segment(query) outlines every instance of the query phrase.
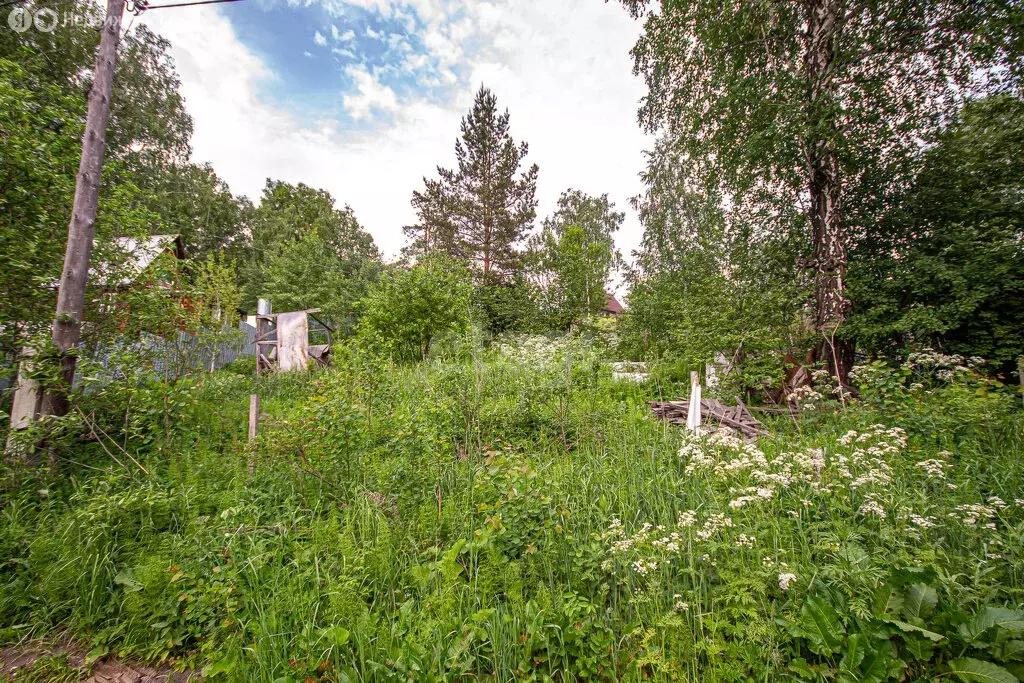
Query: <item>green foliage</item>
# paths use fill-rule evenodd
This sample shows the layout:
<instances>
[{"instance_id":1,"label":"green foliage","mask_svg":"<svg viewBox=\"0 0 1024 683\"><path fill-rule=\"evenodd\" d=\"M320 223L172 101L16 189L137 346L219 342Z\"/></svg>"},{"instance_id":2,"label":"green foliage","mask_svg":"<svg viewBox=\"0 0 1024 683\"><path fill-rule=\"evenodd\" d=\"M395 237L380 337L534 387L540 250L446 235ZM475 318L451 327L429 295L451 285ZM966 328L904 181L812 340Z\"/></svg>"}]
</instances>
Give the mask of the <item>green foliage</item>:
<instances>
[{"instance_id":1,"label":"green foliage","mask_svg":"<svg viewBox=\"0 0 1024 683\"><path fill-rule=\"evenodd\" d=\"M544 325L543 315L537 303L537 292L522 276L517 276L505 282L499 282L475 286L473 296L475 307L485 328L492 334L499 334L509 332L526 332L539 331Z\"/></svg>"},{"instance_id":2,"label":"green foliage","mask_svg":"<svg viewBox=\"0 0 1024 683\"><path fill-rule=\"evenodd\" d=\"M242 294L237 283L237 273L234 264L218 253L211 253L202 261L197 262L192 270L192 278L196 299L193 305L193 309L200 325L219 327L223 324L230 324L235 318L241 302Z\"/></svg>"},{"instance_id":3,"label":"green foliage","mask_svg":"<svg viewBox=\"0 0 1024 683\"><path fill-rule=\"evenodd\" d=\"M1019 18L1020 7L1004 1L975 14L972 3L941 0L923 3L898 0L811 5L741 4L724 6L716 1L654 2L623 0L639 17L651 3L662 10L646 14L644 32L633 51L638 72L643 75L650 90L641 110L641 121L653 132L665 132L664 144L671 144L683 167L700 167L690 177L699 194L729 191L732 203L751 213L770 206L780 213L762 216L769 226L782 227L793 217L794 199L806 183L805 155L812 140L823 140L837 148L844 183L844 210L851 225L869 226L876 194L874 184L885 174L902 174L904 160L917 154L917 137L935 132L936 114L949 113L976 77L975 68L996 65L1008 66L1008 81L1018 76L1016 44L1007 26ZM842 15L836 26L828 79L814 84L806 62L814 36L808 36L808 16L811 11Z\"/></svg>"},{"instance_id":4,"label":"green foliage","mask_svg":"<svg viewBox=\"0 0 1024 683\"><path fill-rule=\"evenodd\" d=\"M379 265L373 261L345 262L320 236L312 235L296 241L285 242L270 258L263 272L262 297L270 299L275 310L284 311L321 308L326 319L334 322L339 329L347 330L351 327L357 305L377 276Z\"/></svg>"},{"instance_id":5,"label":"green foliage","mask_svg":"<svg viewBox=\"0 0 1024 683\"><path fill-rule=\"evenodd\" d=\"M0 355L10 357L21 351L21 345L51 323L56 300L52 283L59 281L80 146L80 133L84 118L84 104L55 85L39 85L36 74L30 73L21 65L0 58L0 234L0 266L5 274L0 290ZM140 191L128 181L102 189L100 196L101 211L96 228L99 244L95 251L94 259L119 266L124 257L111 251L111 237L122 235L144 235L154 216L140 206ZM126 163L114 160L107 168L114 176L124 171ZM96 296L90 297L86 316L96 320Z\"/></svg>"},{"instance_id":6,"label":"green foliage","mask_svg":"<svg viewBox=\"0 0 1024 683\"><path fill-rule=\"evenodd\" d=\"M0 528L0 630L10 641L65 628L101 652L195 666L213 680L450 680L458 677L538 680L1011 680L1022 673L1021 503L1014 498L1023 483L1020 411L976 393L980 380L959 370L945 380L934 365L925 390L902 394L860 372L863 401L839 413L809 411L798 428L788 416L768 423L774 436L758 444L693 438L651 418L646 401L656 397L654 385L619 384L584 340L517 337L459 359L396 366L356 344L338 345L334 370L259 378L224 371L170 386L154 381L75 397L99 435L61 441L67 478L5 480ZM261 433L255 445L245 443L248 394L262 397ZM987 410L991 417L980 427L953 432L935 413L962 420ZM908 388L931 361L918 357Z\"/></svg>"},{"instance_id":7,"label":"green foliage","mask_svg":"<svg viewBox=\"0 0 1024 683\"><path fill-rule=\"evenodd\" d=\"M0 295L0 354L6 361L20 351L23 344L51 323L55 302L53 283L59 279L79 157L86 102L100 33L84 22L67 24L57 31L1 32L0 37L0 194L0 266L5 274ZM178 91L179 82L168 54L170 44L143 25L134 25L121 37L106 145L107 153L96 227L98 243L93 263L106 259L104 251L111 237L166 232L171 220L164 221L167 194L155 199L153 178L161 175L165 166L183 163L188 154L192 123ZM70 14L98 19L101 9L94 4L61 0L48 6L59 16ZM191 225L210 217L178 213L173 228ZM86 317L95 321L95 310L89 310ZM99 298L90 294L90 305ZM166 183L158 191L168 191Z\"/></svg>"},{"instance_id":8,"label":"green foliage","mask_svg":"<svg viewBox=\"0 0 1024 683\"><path fill-rule=\"evenodd\" d=\"M1024 258L1020 240L1024 209L1020 200L1024 179L1024 101L1005 95L969 102L940 136L937 145L927 152L922 169L878 226L870 228L854 252L850 280L855 306L851 321L852 329L866 347L888 354L911 346L933 344L949 353L985 357L1003 372L1012 369L1023 350L1019 339L1024 335Z\"/></svg>"},{"instance_id":9,"label":"green foliage","mask_svg":"<svg viewBox=\"0 0 1024 683\"><path fill-rule=\"evenodd\" d=\"M723 394L731 399L737 389L777 386L782 378L782 360L787 349L799 349L810 340L805 304L808 298L808 283L794 263L794 257L802 253L799 222L790 223L785 231L766 230L762 218L737 206L727 207L724 188L700 189L689 175L699 170L679 144L662 141L650 155L644 179L649 188L638 204L645 231L634 269L628 276L631 288L620 332L622 354L637 361L661 359L686 371L702 369L720 353L739 371L724 378Z\"/></svg>"},{"instance_id":10,"label":"green foliage","mask_svg":"<svg viewBox=\"0 0 1024 683\"><path fill-rule=\"evenodd\" d=\"M270 298L274 310L281 311L316 307L323 308L326 315L341 325L347 325L356 300L361 297L376 276L380 255L370 235L362 229L350 208L336 209L334 199L326 190L268 180L259 205L252 214L251 243L245 247L240 273L245 294L243 306L255 311L256 298Z\"/></svg>"},{"instance_id":11,"label":"green foliage","mask_svg":"<svg viewBox=\"0 0 1024 683\"><path fill-rule=\"evenodd\" d=\"M864 402L893 415L910 429L945 433L950 438L984 438L993 424L1004 420L1014 412L1019 396L1003 383L984 374L984 363L978 358L967 359L926 350L922 352L910 354L906 361L897 365L878 360L856 367L851 379L864 394Z\"/></svg>"},{"instance_id":12,"label":"green foliage","mask_svg":"<svg viewBox=\"0 0 1024 683\"><path fill-rule=\"evenodd\" d=\"M183 161L190 153L189 143L193 128L192 120L185 110L184 101L178 90L180 83L169 55L170 43L143 24L136 23L123 32L119 43L109 126L106 139L109 158L117 159L129 173L148 172L161 165ZM0 34L0 58L17 62L43 91L56 87L66 98L77 100L83 115L100 37L94 27L101 22L104 8L97 4L72 0L57 0L48 6L60 17L70 14L93 20L66 24L53 32L31 31L22 32L6 31ZM73 180L78 161L66 170ZM112 173L110 177L119 177L121 173ZM59 127L61 119L53 121Z\"/></svg>"},{"instance_id":13,"label":"green foliage","mask_svg":"<svg viewBox=\"0 0 1024 683\"><path fill-rule=\"evenodd\" d=\"M605 285L610 271L612 242L610 237L599 241L589 242L585 230L575 225L565 227L559 235L547 228L539 237L536 243L538 267L540 271L550 274L550 280L544 288L544 302L549 318L556 329L564 329L584 317L598 313L604 306L606 294Z\"/></svg>"},{"instance_id":14,"label":"green foliage","mask_svg":"<svg viewBox=\"0 0 1024 683\"><path fill-rule=\"evenodd\" d=\"M737 257L735 271L722 273L714 262L709 263L699 246L656 275L635 280L629 298L629 306L621 322L621 349L627 356L637 359L664 359L692 370L702 369L720 354L736 365L736 370L722 379L728 383L728 391L741 387L761 390L778 385L782 378L784 350L797 347L807 336L796 306L801 290L793 284L760 269L757 260Z\"/></svg>"},{"instance_id":15,"label":"green foliage","mask_svg":"<svg viewBox=\"0 0 1024 683\"><path fill-rule=\"evenodd\" d=\"M974 614L964 613L958 606L941 601L935 588L922 580L936 582L938 574L932 569L912 571L900 568L885 582L877 586L871 598L872 610L866 615L855 614L846 600L820 586L808 597L796 617L779 616L778 620L797 641L808 649L807 657L794 660L789 667L798 680L818 681L831 679L880 683L893 680L905 680L930 669L936 671L947 670L955 679L963 681L1018 681L1005 666L1020 669L1024 660L1018 637L1024 628L1024 611L987 606Z\"/></svg>"},{"instance_id":16,"label":"green foliage","mask_svg":"<svg viewBox=\"0 0 1024 683\"><path fill-rule=\"evenodd\" d=\"M620 228L625 217L623 213L614 211L614 205L606 195L591 197L577 190L569 189L560 196L556 212L544 222L543 232L531 238L529 259L532 276L540 285L543 295L543 306L552 326L559 329L564 329L586 317L599 313L604 305L607 285L613 270L621 266L623 260L614 245L613 234Z\"/></svg>"},{"instance_id":17,"label":"green foliage","mask_svg":"<svg viewBox=\"0 0 1024 683\"><path fill-rule=\"evenodd\" d=\"M7 60L0 60L0 207L0 266L5 274L0 289L0 341L4 355L14 353L20 340L18 323L34 323L38 327L50 314L55 300L41 284L55 272L52 263L58 259L63 246L60 236L66 229L74 180L71 169L77 154L77 135L82 115L81 103L66 96L55 87L31 89L31 78L20 65ZM63 122L56 129L54 122Z\"/></svg>"},{"instance_id":18,"label":"green foliage","mask_svg":"<svg viewBox=\"0 0 1024 683\"><path fill-rule=\"evenodd\" d=\"M209 164L177 163L167 166L144 167L134 176L143 194L142 200L148 210L159 217L150 231L154 234L176 234L182 237L186 257L201 262L211 254L227 249L235 260L245 255L239 252L239 245L245 242L243 231L251 217L252 207L246 198L235 199L224 180L220 178Z\"/></svg>"},{"instance_id":19,"label":"green foliage","mask_svg":"<svg viewBox=\"0 0 1024 683\"><path fill-rule=\"evenodd\" d=\"M471 317L472 286L466 268L440 255L433 255L422 263L407 269L396 268L384 274L368 295L364 306L360 332L366 344L380 349L400 363L427 359L433 340L446 333L460 334L468 328Z\"/></svg>"},{"instance_id":20,"label":"green foliage","mask_svg":"<svg viewBox=\"0 0 1024 683\"><path fill-rule=\"evenodd\" d=\"M991 3L980 13L970 0L773 3L722 3L715 0L622 0L636 17L644 16L644 31L633 49L636 69L649 88L639 113L643 126L660 137L648 161L647 192L640 205L647 254L640 264L651 277L661 271L662 251L704 227L746 230L754 242L788 244L788 264L811 270L800 284L815 287L814 329L820 334L812 346L840 348L833 371L845 384L854 334L868 332L881 338L903 330L885 329L911 307L901 326L931 330L969 320L979 303L990 313L997 292L1015 293L1019 277L1006 277L1019 259L1005 236L975 253L975 264L965 250L986 240L983 220L954 239L940 238L924 248L922 256L943 254L952 241L951 263L925 258L912 262L927 273L921 288L911 283L899 237L876 252L897 271L893 283L880 286L885 311L873 322L868 295L859 329L845 329L848 306L845 275L848 251L865 235L874 235L920 166L926 144L935 141L942 124L974 95L1018 87L1021 43L1014 28L1021 22L1021 6L1009 0ZM991 323L1014 318L1012 302L971 329L990 346ZM876 272L863 272L861 293L886 281ZM921 295L924 319L918 320L903 289ZM998 264L991 280L976 270L991 259ZM944 201L954 203L958 194L949 191ZM1009 340L1008 328L994 334Z\"/></svg>"}]
</instances>

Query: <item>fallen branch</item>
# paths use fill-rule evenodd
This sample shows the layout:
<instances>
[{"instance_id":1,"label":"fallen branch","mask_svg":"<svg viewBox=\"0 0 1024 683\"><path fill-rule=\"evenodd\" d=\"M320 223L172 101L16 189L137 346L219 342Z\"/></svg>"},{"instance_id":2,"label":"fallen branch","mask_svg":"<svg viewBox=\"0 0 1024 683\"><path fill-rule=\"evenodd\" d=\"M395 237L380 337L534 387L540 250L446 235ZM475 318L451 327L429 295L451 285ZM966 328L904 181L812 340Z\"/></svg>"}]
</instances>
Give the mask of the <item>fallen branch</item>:
<instances>
[{"instance_id":1,"label":"fallen branch","mask_svg":"<svg viewBox=\"0 0 1024 683\"><path fill-rule=\"evenodd\" d=\"M81 408L76 405L75 407L88 427L93 436L109 456L116 462L130 472L124 464L119 461L103 443L102 439L97 435L95 429L98 428L101 433L116 447L123 453L143 472L148 476L151 474L136 459L108 435L102 427L95 423L90 421Z\"/></svg>"}]
</instances>

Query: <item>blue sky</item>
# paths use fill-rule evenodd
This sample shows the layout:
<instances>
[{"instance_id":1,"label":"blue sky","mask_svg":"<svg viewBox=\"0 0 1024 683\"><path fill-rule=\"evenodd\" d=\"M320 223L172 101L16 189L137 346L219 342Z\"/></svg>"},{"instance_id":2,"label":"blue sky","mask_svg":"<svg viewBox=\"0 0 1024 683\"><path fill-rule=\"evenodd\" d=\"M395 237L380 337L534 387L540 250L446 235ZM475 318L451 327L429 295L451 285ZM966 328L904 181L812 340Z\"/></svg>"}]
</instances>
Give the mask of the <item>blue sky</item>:
<instances>
[{"instance_id":1,"label":"blue sky","mask_svg":"<svg viewBox=\"0 0 1024 683\"><path fill-rule=\"evenodd\" d=\"M258 0L246 6L226 6L222 12L230 21L239 40L263 60L277 77L266 85L266 96L281 106L300 112L314 111L337 117L351 126L359 123L345 109L336 94L357 91L358 81L347 71L357 66L377 74L377 80L401 97L421 96L436 102L449 96L454 83L445 79L445 71L456 76L461 69L458 63L443 71L422 41L423 24L415 13L397 19L352 4L329 10L317 4L307 6Z\"/></svg>"},{"instance_id":2,"label":"blue sky","mask_svg":"<svg viewBox=\"0 0 1024 683\"><path fill-rule=\"evenodd\" d=\"M491 88L510 111L512 136L530 143L528 162L540 164L538 191L540 218L552 211L559 193L571 186L594 194L607 193L629 215L619 243L627 251L639 241L639 227L627 201L641 190L638 177L649 142L636 125L636 110L644 87L634 75L628 52L641 29L618 4L594 0L248 0L236 3L151 12L142 19L170 40L186 104L195 121L194 159L210 162L236 193L257 199L266 178L306 183L330 190L340 204L350 204L386 254L396 255L402 246L401 227L415 220L408 199L438 164L451 166L460 121L481 83Z\"/></svg>"}]
</instances>

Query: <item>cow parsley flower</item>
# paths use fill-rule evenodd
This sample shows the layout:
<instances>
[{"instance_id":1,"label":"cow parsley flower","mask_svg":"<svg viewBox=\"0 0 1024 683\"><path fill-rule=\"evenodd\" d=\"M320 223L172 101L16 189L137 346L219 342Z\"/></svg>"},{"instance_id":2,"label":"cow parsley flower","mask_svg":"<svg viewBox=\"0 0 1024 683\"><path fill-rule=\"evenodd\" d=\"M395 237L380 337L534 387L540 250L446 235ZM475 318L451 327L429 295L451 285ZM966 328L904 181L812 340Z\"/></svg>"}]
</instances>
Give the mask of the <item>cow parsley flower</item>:
<instances>
[{"instance_id":1,"label":"cow parsley flower","mask_svg":"<svg viewBox=\"0 0 1024 683\"><path fill-rule=\"evenodd\" d=\"M867 516L868 515L876 515L883 521L886 517L886 513L883 507L876 501L872 499L868 499L858 510L859 514Z\"/></svg>"}]
</instances>

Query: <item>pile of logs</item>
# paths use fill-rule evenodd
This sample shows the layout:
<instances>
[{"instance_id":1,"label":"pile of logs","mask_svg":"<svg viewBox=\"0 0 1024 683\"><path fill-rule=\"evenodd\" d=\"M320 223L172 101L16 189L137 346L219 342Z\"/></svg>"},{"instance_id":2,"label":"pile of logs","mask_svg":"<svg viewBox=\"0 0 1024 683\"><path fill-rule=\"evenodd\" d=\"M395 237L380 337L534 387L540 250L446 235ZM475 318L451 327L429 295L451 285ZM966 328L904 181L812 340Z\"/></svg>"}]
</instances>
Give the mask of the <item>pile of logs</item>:
<instances>
[{"instance_id":1,"label":"pile of logs","mask_svg":"<svg viewBox=\"0 0 1024 683\"><path fill-rule=\"evenodd\" d=\"M759 436L766 436L770 433L750 412L744 403L738 397L736 406L727 406L715 399L701 399L701 424L705 431L722 432L729 434L737 434L749 442L756 441ZM653 414L673 424L686 425L689 411L689 400L650 402Z\"/></svg>"}]
</instances>

